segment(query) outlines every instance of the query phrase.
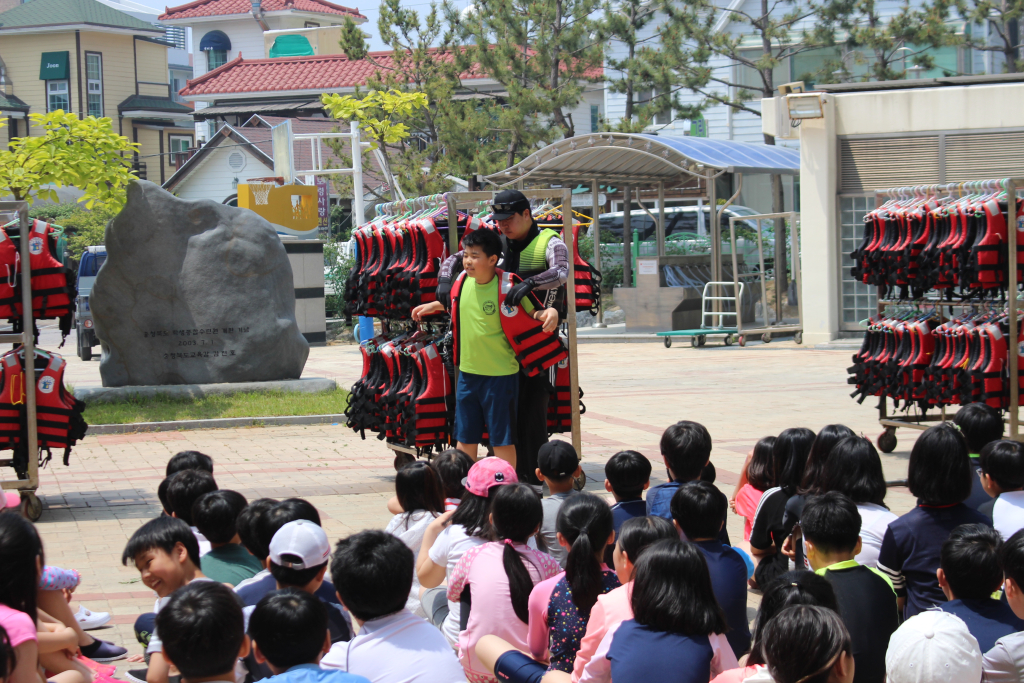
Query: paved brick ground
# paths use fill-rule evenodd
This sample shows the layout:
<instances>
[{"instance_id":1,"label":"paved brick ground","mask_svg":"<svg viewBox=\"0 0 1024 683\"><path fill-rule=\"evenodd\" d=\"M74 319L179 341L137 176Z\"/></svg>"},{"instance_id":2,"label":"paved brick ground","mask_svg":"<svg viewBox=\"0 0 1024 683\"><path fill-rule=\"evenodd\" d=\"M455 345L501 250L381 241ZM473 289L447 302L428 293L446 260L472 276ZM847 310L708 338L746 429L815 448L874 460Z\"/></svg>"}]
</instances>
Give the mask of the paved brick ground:
<instances>
[{"instance_id":1,"label":"paved brick ground","mask_svg":"<svg viewBox=\"0 0 1024 683\"><path fill-rule=\"evenodd\" d=\"M168 457L182 449L197 449L212 455L219 486L240 491L249 498L303 496L318 506L332 540L363 528L382 528L390 517L383 504L393 489L392 455L377 440L363 440L342 425L89 436L74 451L71 468L56 465L43 472L40 493L47 507L40 522L48 563L78 568L84 578L76 596L93 609L114 612L114 625L95 634L139 651L130 628L137 614L152 608L153 596L139 581L137 571L120 565L120 554L128 537L137 527L160 512L155 492ZM759 437L799 425L817 430L826 423L840 422L873 439L879 433L875 411L848 398L845 369L851 357L848 351L814 350L779 341L768 346L693 349L677 346L667 350L659 344L593 344L580 346L581 381L587 411L583 420L584 466L592 489L603 493L603 463L615 451L634 448L657 460L659 436L667 425L682 418L699 420L709 428L714 440L713 458L723 490L730 491L748 450ZM345 386L357 378L361 365L358 350L350 345L313 349L305 375L333 377ZM916 431L901 430L898 451L882 458L888 479L902 478ZM69 381L81 385L98 384L98 363L69 358ZM894 489L886 500L895 512L909 510L913 500L905 490ZM733 516L728 524L735 539L742 536L742 518ZM664 468L657 465L654 484L664 480Z\"/></svg>"}]
</instances>

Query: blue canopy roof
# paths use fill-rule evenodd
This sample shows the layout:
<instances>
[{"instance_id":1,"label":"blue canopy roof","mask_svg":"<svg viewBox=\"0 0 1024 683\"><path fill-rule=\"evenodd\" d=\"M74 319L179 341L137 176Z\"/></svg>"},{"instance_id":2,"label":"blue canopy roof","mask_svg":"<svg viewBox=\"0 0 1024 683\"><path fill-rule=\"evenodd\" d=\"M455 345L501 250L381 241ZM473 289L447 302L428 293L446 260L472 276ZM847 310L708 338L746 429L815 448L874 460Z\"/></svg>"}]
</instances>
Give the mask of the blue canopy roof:
<instances>
[{"instance_id":1,"label":"blue canopy roof","mask_svg":"<svg viewBox=\"0 0 1024 683\"><path fill-rule=\"evenodd\" d=\"M520 180L538 182L598 182L637 183L676 182L719 172L754 174L758 173L796 175L800 169L799 151L791 148L708 138L643 134L598 133L561 140L536 152L514 166L486 178L499 186Z\"/></svg>"},{"instance_id":2,"label":"blue canopy roof","mask_svg":"<svg viewBox=\"0 0 1024 683\"><path fill-rule=\"evenodd\" d=\"M200 51L219 50L227 51L231 49L231 45L229 37L223 32L219 30L214 30L206 33L201 39L200 46Z\"/></svg>"}]
</instances>

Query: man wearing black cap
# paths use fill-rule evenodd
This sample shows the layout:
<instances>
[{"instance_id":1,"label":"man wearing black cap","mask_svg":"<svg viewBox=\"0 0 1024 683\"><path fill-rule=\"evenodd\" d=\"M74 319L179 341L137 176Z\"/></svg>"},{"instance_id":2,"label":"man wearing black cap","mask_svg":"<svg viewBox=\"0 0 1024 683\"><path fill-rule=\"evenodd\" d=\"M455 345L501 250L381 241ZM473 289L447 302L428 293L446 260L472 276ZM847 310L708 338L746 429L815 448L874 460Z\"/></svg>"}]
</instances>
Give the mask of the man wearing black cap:
<instances>
[{"instance_id":1,"label":"man wearing black cap","mask_svg":"<svg viewBox=\"0 0 1024 683\"><path fill-rule=\"evenodd\" d=\"M505 304L515 306L532 291L544 307L555 307L564 315L565 284L568 277L568 249L555 230L540 229L532 214L529 201L519 190L504 190L495 195L492 207L493 217L502 233L503 251L497 267L516 274L523 280L506 295ZM551 382L546 372L532 378L521 371L519 375L519 392L516 429L517 475L521 482L537 485L541 483L536 477L537 455L541 446L547 442L547 411ZM450 289L462 261L462 252L445 260L440 270L436 297L450 310Z\"/></svg>"}]
</instances>

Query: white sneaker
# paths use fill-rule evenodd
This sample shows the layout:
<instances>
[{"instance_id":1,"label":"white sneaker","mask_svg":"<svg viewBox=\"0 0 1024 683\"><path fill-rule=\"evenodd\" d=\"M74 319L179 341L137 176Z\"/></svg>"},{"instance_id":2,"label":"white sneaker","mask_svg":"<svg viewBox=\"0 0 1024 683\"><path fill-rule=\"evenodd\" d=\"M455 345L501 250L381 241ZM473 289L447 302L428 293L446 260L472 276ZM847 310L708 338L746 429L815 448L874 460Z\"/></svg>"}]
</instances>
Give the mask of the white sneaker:
<instances>
[{"instance_id":1,"label":"white sneaker","mask_svg":"<svg viewBox=\"0 0 1024 683\"><path fill-rule=\"evenodd\" d=\"M108 612L94 612L80 605L79 610L74 616L83 630L89 630L98 628L106 624L110 621L111 617Z\"/></svg>"}]
</instances>

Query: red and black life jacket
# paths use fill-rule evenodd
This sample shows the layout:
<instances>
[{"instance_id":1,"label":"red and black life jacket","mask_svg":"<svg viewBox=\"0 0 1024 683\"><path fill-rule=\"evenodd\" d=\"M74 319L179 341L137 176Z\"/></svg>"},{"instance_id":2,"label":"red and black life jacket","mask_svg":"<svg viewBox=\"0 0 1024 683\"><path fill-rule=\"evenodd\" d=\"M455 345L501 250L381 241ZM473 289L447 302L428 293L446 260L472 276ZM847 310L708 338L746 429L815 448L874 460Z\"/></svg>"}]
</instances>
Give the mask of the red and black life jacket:
<instances>
[{"instance_id":1,"label":"red and black life jacket","mask_svg":"<svg viewBox=\"0 0 1024 683\"><path fill-rule=\"evenodd\" d=\"M521 306L505 306L503 302L505 296L513 286L521 281L515 274L496 269L495 276L499 279L498 296L499 319L503 331L518 361L529 376L535 376L569 356L556 333L543 331L543 324L533 319ZM460 354L459 307L462 286L467 274L463 271L454 282L451 289L452 307L452 326L455 364L458 368Z\"/></svg>"},{"instance_id":2,"label":"red and black life jacket","mask_svg":"<svg viewBox=\"0 0 1024 683\"><path fill-rule=\"evenodd\" d=\"M70 314L72 302L67 282L67 269L51 254L49 237L53 230L52 226L39 220L33 220L29 241L33 318L60 318Z\"/></svg>"},{"instance_id":3,"label":"red and black life jacket","mask_svg":"<svg viewBox=\"0 0 1024 683\"><path fill-rule=\"evenodd\" d=\"M7 319L20 316L22 311L20 287L20 252L4 230L0 227L0 319Z\"/></svg>"},{"instance_id":4,"label":"red and black life jacket","mask_svg":"<svg viewBox=\"0 0 1024 683\"><path fill-rule=\"evenodd\" d=\"M600 297L601 293L600 286L602 279L601 273L597 270L580 255L578 244L579 223L574 223L572 227L573 237L571 251L574 267L574 283L577 312L588 311L596 315L600 308ZM569 242L566 239L564 227L561 234L562 239L568 246Z\"/></svg>"}]
</instances>

